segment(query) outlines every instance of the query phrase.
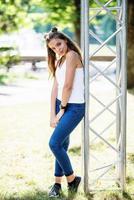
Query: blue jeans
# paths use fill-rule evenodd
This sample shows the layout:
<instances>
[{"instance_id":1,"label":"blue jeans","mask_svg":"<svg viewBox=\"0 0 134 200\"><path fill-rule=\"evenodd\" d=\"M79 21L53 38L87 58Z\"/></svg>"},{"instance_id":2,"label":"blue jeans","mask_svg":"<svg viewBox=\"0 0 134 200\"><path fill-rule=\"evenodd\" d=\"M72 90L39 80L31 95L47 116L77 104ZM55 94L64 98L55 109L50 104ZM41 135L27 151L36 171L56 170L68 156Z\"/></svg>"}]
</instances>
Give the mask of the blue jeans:
<instances>
[{"instance_id":1,"label":"blue jeans","mask_svg":"<svg viewBox=\"0 0 134 200\"><path fill-rule=\"evenodd\" d=\"M55 173L54 175L59 177L64 175L67 176L71 175L73 172L72 166L69 158L67 152L69 144L69 138L70 134L79 123L82 119L85 113L85 103L80 103L82 104L76 103L68 103L67 105L67 109L63 116L62 116L53 133L50 139L49 144L50 148L54 155L56 159L55 162ZM59 111L59 106L61 102L60 100L56 99L56 113L60 112Z\"/></svg>"}]
</instances>

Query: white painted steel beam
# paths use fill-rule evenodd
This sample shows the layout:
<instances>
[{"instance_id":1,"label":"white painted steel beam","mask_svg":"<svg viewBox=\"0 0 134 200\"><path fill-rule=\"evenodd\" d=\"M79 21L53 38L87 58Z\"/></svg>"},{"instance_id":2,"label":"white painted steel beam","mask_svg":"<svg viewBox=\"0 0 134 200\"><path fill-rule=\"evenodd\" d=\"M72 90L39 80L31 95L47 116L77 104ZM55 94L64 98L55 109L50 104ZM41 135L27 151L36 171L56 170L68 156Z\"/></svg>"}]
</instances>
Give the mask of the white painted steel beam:
<instances>
[{"instance_id":1,"label":"white painted steel beam","mask_svg":"<svg viewBox=\"0 0 134 200\"><path fill-rule=\"evenodd\" d=\"M84 191L87 193L92 190L92 186L102 179L103 176L109 173L113 166L116 168L116 177L115 182L119 183L122 190L126 189L125 188L126 168L126 102L127 76L127 72L126 68L127 64L126 41L127 15L127 6L125 0L117 0L114 7L109 5L114 1L110 0L103 4L98 0L93 1L100 7L94 8L91 7L91 0L81 0L81 46L83 54L84 69L85 77L85 98L86 108L84 121L83 125L82 144L83 171L84 181ZM101 40L98 35L89 29L89 23L99 15L102 11L106 11L106 15L110 15L114 19L116 20L116 30L104 41ZM115 97L106 104L96 96L91 88L92 84L96 81L96 79L101 76L106 79L112 85L115 90ZM98 140L102 142L113 152L114 152L113 156L115 157L113 163L104 163L104 166L103 166L100 158L91 151L92 145ZM116 56L108 65L102 69L97 66L97 63L91 61L93 56L94 56L105 46ZM101 117L103 113L108 112L112 115L114 119L112 119L106 127L101 130L96 130L96 127L92 126L91 128L91 123L93 123ZM103 108L96 113L92 118L89 111L91 102L90 97L96 102ZM112 127L116 123L115 134L115 146L109 141L108 137L105 138L104 134ZM114 64L116 64L116 81L112 80L105 72ZM92 52L89 51L91 46L89 43L89 39L90 35L100 43L96 49ZM113 37L116 37L116 49L114 50L110 47L108 43ZM89 66L92 66L98 73L90 78L89 73L90 73ZM91 181L91 172L97 172L98 170L100 173ZM92 170L92 158L101 166L94 167ZM116 109L114 110L110 107L116 102ZM113 14L112 11L116 11L116 14ZM106 168L107 170L100 172L102 170ZM91 138L93 134L95 137Z\"/></svg>"}]
</instances>

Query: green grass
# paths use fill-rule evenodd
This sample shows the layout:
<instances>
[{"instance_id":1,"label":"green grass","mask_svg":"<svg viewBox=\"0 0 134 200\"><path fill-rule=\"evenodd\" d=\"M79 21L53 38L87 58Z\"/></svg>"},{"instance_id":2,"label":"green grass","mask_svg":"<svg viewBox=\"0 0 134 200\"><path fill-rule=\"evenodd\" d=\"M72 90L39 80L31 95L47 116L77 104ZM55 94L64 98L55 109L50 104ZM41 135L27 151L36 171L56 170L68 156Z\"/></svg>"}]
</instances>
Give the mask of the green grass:
<instances>
[{"instance_id":1,"label":"green grass","mask_svg":"<svg viewBox=\"0 0 134 200\"><path fill-rule=\"evenodd\" d=\"M76 155L79 156L81 155L81 147L79 146L75 146L69 149L69 153L74 156Z\"/></svg>"},{"instance_id":2,"label":"green grass","mask_svg":"<svg viewBox=\"0 0 134 200\"><path fill-rule=\"evenodd\" d=\"M5 85L9 83L14 82L16 78L16 75L14 74L10 75L12 74L9 75L8 73L0 73L0 83L1 85Z\"/></svg>"},{"instance_id":3,"label":"green grass","mask_svg":"<svg viewBox=\"0 0 134 200\"><path fill-rule=\"evenodd\" d=\"M132 200L131 196L127 193L126 192L122 193L117 191L109 191L111 192L106 191L105 192L101 192L95 195L95 199L98 200Z\"/></svg>"},{"instance_id":4,"label":"green grass","mask_svg":"<svg viewBox=\"0 0 134 200\"><path fill-rule=\"evenodd\" d=\"M49 199L47 194L49 190L49 186L51 186L54 180L53 176L54 164L54 158L49 149L48 144L49 138L53 130L49 126L49 104L45 102L40 103L31 103L9 106L0 106L0 175L0 200L47 200ZM134 102L134 96L131 94L129 94L128 99L129 104L128 113L128 118L129 122L127 127L128 131L127 156L127 184L126 193L122 194L121 192L112 190L111 192L106 191L98 192L93 193L85 196L81 185L79 192L76 196L68 196L67 192L66 181L63 177L63 197L58 199L67 200L134 200L134 183L133 179L134 175L134 156L133 152L134 148L132 145L134 140L133 132L134 128L133 124ZM80 133L81 129L80 125L74 132L72 136L72 141L69 152L72 162L77 174L81 174L81 135ZM96 149L103 149L103 144L99 143Z\"/></svg>"},{"instance_id":5,"label":"green grass","mask_svg":"<svg viewBox=\"0 0 134 200\"><path fill-rule=\"evenodd\" d=\"M0 85L5 85L10 84L15 82L15 81L28 79L32 79L36 80L40 78L35 74L35 73L31 71L30 73L30 71L28 72L21 73L19 76L17 73L13 72L0 72Z\"/></svg>"},{"instance_id":6,"label":"green grass","mask_svg":"<svg viewBox=\"0 0 134 200\"><path fill-rule=\"evenodd\" d=\"M128 153L128 159L130 162L134 164L134 153Z\"/></svg>"}]
</instances>

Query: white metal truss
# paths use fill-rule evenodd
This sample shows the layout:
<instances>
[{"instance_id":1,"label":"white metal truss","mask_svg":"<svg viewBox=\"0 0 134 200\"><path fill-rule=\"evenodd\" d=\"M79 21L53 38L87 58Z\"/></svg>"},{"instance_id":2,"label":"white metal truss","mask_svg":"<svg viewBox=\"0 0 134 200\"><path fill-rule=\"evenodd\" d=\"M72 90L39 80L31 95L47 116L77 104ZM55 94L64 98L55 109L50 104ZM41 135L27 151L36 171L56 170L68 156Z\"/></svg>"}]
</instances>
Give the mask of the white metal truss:
<instances>
[{"instance_id":1,"label":"white metal truss","mask_svg":"<svg viewBox=\"0 0 134 200\"><path fill-rule=\"evenodd\" d=\"M82 148L83 162L84 190L86 193L92 190L112 189L117 187L117 183L123 191L125 189L126 167L126 73L126 20L126 15L127 9L125 0L94 0L94 6L96 3L96 6L92 7L91 0L81 0L81 46L83 54L85 69L85 98L86 108L83 126ZM116 21L116 31L107 37L105 41L104 41L93 31L89 28L91 23L102 13L110 16ZM102 62L98 62L98 58L105 57L108 51L110 55L110 62ZM98 45L92 49L92 45L90 45L90 39L91 35L98 43ZM114 64L115 68L115 76L113 77L109 76L108 72ZM109 43L113 37L116 37L116 47L112 48ZM100 52L105 48L102 55Z\"/></svg>"}]
</instances>

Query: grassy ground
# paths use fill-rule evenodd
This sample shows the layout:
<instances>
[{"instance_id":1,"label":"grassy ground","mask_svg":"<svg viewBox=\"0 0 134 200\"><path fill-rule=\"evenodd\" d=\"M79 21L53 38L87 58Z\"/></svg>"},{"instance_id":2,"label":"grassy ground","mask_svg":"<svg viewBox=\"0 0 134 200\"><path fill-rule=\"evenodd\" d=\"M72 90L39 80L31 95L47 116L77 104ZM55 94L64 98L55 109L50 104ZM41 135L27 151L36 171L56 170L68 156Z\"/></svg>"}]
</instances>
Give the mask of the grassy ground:
<instances>
[{"instance_id":1,"label":"grassy ground","mask_svg":"<svg viewBox=\"0 0 134 200\"><path fill-rule=\"evenodd\" d=\"M30 103L18 105L0 107L0 200L47 200L48 198L47 193L49 189L54 180L53 177L53 165L54 159L48 147L48 143L52 130L49 126L49 104L42 102L38 103ZM129 200L134 199L134 153L134 135L133 137L134 129L133 121L134 119L134 100L133 89L128 94L128 114L127 134L128 132L127 141L127 189L124 195L119 192L113 190L110 192L106 191L102 192L96 192L92 195L85 196L85 195L81 186L79 192L76 196L68 197L67 192L65 179L62 180L64 184L63 188L64 196L60 199L77 200L84 200L88 199L101 200ZM80 148L81 142L81 128L80 124L74 132L72 137L72 141L69 152L71 156L73 165L76 170L76 174L81 174L81 152ZM100 143L100 145L103 150L103 146Z\"/></svg>"},{"instance_id":2,"label":"grassy ground","mask_svg":"<svg viewBox=\"0 0 134 200\"><path fill-rule=\"evenodd\" d=\"M14 72L15 71L7 73L4 69L4 73L3 71L1 72L0 70L0 85L4 85L9 84L16 81L17 80L23 79L21 80L28 79L38 79L38 77L32 73L28 72L22 73L18 76L19 75Z\"/></svg>"}]
</instances>

